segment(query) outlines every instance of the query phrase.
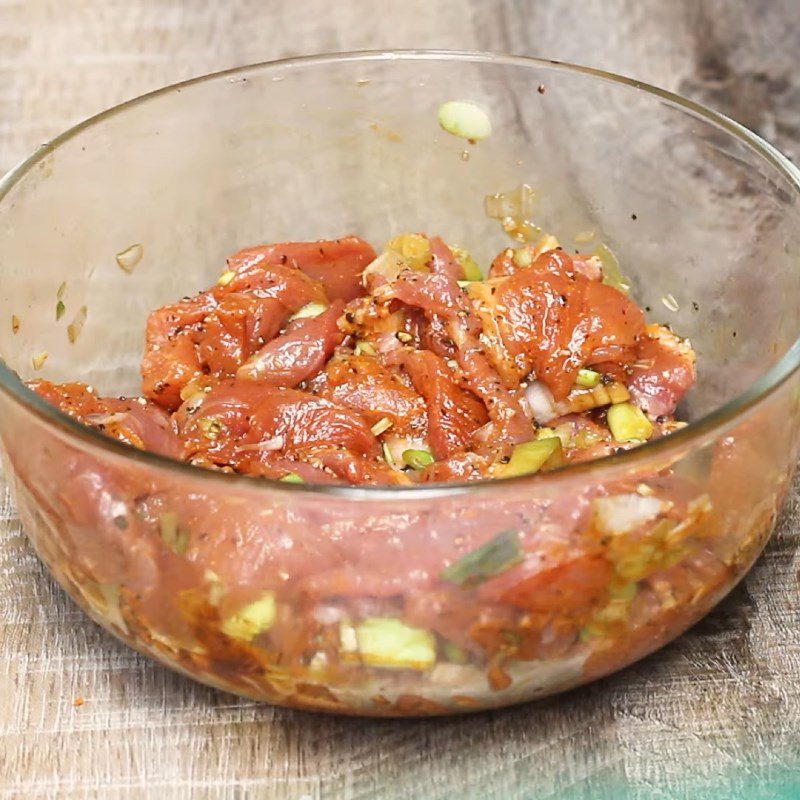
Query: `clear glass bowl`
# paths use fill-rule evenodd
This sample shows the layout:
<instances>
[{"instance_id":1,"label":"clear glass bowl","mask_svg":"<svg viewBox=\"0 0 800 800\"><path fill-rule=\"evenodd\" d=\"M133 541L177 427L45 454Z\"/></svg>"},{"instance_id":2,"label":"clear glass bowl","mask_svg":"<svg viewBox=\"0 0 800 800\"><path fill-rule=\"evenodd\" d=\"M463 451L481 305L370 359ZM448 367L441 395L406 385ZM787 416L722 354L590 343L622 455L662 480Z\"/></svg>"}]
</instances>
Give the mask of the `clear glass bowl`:
<instances>
[{"instance_id":1,"label":"clear glass bowl","mask_svg":"<svg viewBox=\"0 0 800 800\"><path fill-rule=\"evenodd\" d=\"M555 692L605 675L660 647L704 615L747 571L772 530L797 456L800 275L799 172L776 151L736 123L666 92L593 70L541 61L476 54L402 51L303 58L245 68L170 87L100 115L41 148L0 183L0 354L0 434L22 521L37 551L60 583L91 617L135 648L205 683L277 704L367 715L424 715L495 707ZM73 422L26 389L20 379L84 380L105 393L136 393L145 317L153 307L212 284L232 251L261 242L358 234L378 244L397 232L424 229L470 248L484 263L508 242L496 222L483 215L483 196L523 183L537 191L536 223L568 244L592 236L615 251L641 305L691 339L699 357L699 381L685 403L688 428L631 452L539 476L476 484L395 489L299 486L206 471L134 450ZM507 528L519 531L527 556L499 580L462 588L442 579L442 568ZM441 132L435 117L441 101L468 98L489 110L495 133L475 146ZM609 532L597 513L602 497L641 516ZM142 257L131 275L119 268L115 255L139 244ZM165 543L158 520L170 511L183 544ZM59 291L66 313L55 318Z\"/></svg>"}]
</instances>

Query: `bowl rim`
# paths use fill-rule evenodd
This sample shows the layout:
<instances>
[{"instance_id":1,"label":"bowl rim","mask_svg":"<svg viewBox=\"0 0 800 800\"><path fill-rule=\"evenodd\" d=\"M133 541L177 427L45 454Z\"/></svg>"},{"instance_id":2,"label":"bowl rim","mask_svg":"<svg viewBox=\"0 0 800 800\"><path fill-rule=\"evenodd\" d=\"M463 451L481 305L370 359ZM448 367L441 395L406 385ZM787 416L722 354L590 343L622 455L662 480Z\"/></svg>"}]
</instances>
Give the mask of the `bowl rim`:
<instances>
[{"instance_id":1,"label":"bowl rim","mask_svg":"<svg viewBox=\"0 0 800 800\"><path fill-rule=\"evenodd\" d=\"M218 482L219 488L238 488L291 495L331 495L350 500L424 500L468 494L514 490L529 486L550 487L575 477L617 472L637 465L644 460L665 458L677 450L685 451L693 445L725 430L746 412L772 395L800 366L800 336L765 375L735 397L672 434L628 450L544 473L497 480L391 486L286 483L276 480L211 470L134 447L109 437L69 416L34 393L0 357L0 391L67 437L104 450L110 456L163 470L175 471L191 479ZM123 102L79 122L40 147L0 178L0 204L38 163L86 129L144 103L194 85L224 79L242 78L255 71L283 70L336 63L412 60L466 62L539 69L576 74L623 86L649 94L724 131L768 163L800 194L800 169L771 144L736 121L697 102L639 80L591 67L557 60L486 52L437 49L401 49L348 51L284 58L229 68L171 84Z\"/></svg>"}]
</instances>

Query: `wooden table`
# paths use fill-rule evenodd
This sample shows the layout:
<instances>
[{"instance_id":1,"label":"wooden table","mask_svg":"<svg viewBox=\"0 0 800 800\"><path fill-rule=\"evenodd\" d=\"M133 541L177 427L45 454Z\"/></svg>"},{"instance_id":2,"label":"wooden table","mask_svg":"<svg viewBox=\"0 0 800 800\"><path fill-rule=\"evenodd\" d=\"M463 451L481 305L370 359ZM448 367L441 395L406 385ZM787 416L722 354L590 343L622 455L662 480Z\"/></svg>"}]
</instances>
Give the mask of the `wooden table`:
<instances>
[{"instance_id":1,"label":"wooden table","mask_svg":"<svg viewBox=\"0 0 800 800\"><path fill-rule=\"evenodd\" d=\"M196 685L134 654L89 622L44 572L23 535L4 487L0 493L0 797L56 797L481 798L655 798L800 797L800 601L797 549L800 514L798 483L771 545L750 576L714 613L675 644L617 676L561 697L499 712L435 721L367 721L289 712L255 704ZM234 65L305 52L388 47L446 47L526 53L577 61L633 75L712 104L770 138L792 157L800 145L800 18L796 0L680 0L535 0L392 0L343 2L284 0L0 0L0 171L10 167L35 146L86 115L160 85Z\"/></svg>"}]
</instances>

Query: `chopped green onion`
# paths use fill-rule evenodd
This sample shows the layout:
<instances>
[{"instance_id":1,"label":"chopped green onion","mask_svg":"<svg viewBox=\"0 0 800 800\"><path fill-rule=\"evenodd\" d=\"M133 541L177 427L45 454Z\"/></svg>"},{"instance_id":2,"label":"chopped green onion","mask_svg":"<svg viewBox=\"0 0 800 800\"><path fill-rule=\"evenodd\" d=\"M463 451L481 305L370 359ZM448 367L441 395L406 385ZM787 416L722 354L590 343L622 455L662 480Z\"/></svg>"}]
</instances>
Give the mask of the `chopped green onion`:
<instances>
[{"instance_id":1,"label":"chopped green onion","mask_svg":"<svg viewBox=\"0 0 800 800\"><path fill-rule=\"evenodd\" d=\"M70 343L74 344L77 340L86 321L87 317L87 308L85 305L80 307L73 320L67 327L67 333Z\"/></svg>"},{"instance_id":2,"label":"chopped green onion","mask_svg":"<svg viewBox=\"0 0 800 800\"><path fill-rule=\"evenodd\" d=\"M571 447L572 441L572 431L570 423L566 423L554 428L546 427L540 428L537 432L537 439L541 439L556 438L560 440L563 448Z\"/></svg>"},{"instance_id":3,"label":"chopped green onion","mask_svg":"<svg viewBox=\"0 0 800 800\"><path fill-rule=\"evenodd\" d=\"M467 554L446 568L441 575L442 579L455 583L461 586L474 586L493 576L498 574L521 562L523 558L517 530L509 529L498 534L483 546Z\"/></svg>"},{"instance_id":4,"label":"chopped green onion","mask_svg":"<svg viewBox=\"0 0 800 800\"><path fill-rule=\"evenodd\" d=\"M587 369L580 369L576 379L576 385L585 388L593 388L597 386L602 378L601 374L593 370Z\"/></svg>"},{"instance_id":5,"label":"chopped green onion","mask_svg":"<svg viewBox=\"0 0 800 800\"><path fill-rule=\"evenodd\" d=\"M373 435L377 436L383 433L393 426L393 422L389 418L383 417L371 427L371 431Z\"/></svg>"},{"instance_id":6,"label":"chopped green onion","mask_svg":"<svg viewBox=\"0 0 800 800\"><path fill-rule=\"evenodd\" d=\"M218 285L222 287L226 286L231 283L231 282L237 274L232 270L225 270L220 276L217 282Z\"/></svg>"},{"instance_id":7,"label":"chopped green onion","mask_svg":"<svg viewBox=\"0 0 800 800\"><path fill-rule=\"evenodd\" d=\"M297 484L301 484L304 483L303 478L299 475L295 473L288 473L279 479L282 482Z\"/></svg>"},{"instance_id":8,"label":"chopped green onion","mask_svg":"<svg viewBox=\"0 0 800 800\"><path fill-rule=\"evenodd\" d=\"M616 404L610 407L607 412L607 419L609 428L616 442L643 442L648 440L653 432L653 426L641 409L631 403L626 402Z\"/></svg>"},{"instance_id":9,"label":"chopped green onion","mask_svg":"<svg viewBox=\"0 0 800 800\"><path fill-rule=\"evenodd\" d=\"M188 547L189 541L189 532L179 526L177 514L172 511L168 511L161 514L159 518L160 535L167 546L177 554L181 555L185 553Z\"/></svg>"},{"instance_id":10,"label":"chopped green onion","mask_svg":"<svg viewBox=\"0 0 800 800\"><path fill-rule=\"evenodd\" d=\"M60 320L64 313L66 309L65 305L63 301L59 300L56 306L56 321Z\"/></svg>"},{"instance_id":11,"label":"chopped green onion","mask_svg":"<svg viewBox=\"0 0 800 800\"><path fill-rule=\"evenodd\" d=\"M262 597L246 606L223 621L220 628L227 636L249 642L259 634L269 629L274 623L276 616L276 604L273 592L267 592Z\"/></svg>"},{"instance_id":12,"label":"chopped green onion","mask_svg":"<svg viewBox=\"0 0 800 800\"><path fill-rule=\"evenodd\" d=\"M407 625L398 619L386 617L374 617L366 619L355 628L355 636L361 660L368 665L386 668L425 670L433 666L436 660L436 646L435 637L429 631Z\"/></svg>"},{"instance_id":13,"label":"chopped green onion","mask_svg":"<svg viewBox=\"0 0 800 800\"><path fill-rule=\"evenodd\" d=\"M523 268L530 266L533 260L532 254L529 248L523 246L522 248L516 249L512 258L513 263L518 267Z\"/></svg>"},{"instance_id":14,"label":"chopped green onion","mask_svg":"<svg viewBox=\"0 0 800 800\"><path fill-rule=\"evenodd\" d=\"M392 238L386 245L386 250L390 250L400 256L413 269L419 271L427 270L427 265L431 257L430 242L426 236L419 234L402 234Z\"/></svg>"},{"instance_id":15,"label":"chopped green onion","mask_svg":"<svg viewBox=\"0 0 800 800\"><path fill-rule=\"evenodd\" d=\"M450 249L455 259L463 269L465 281L479 281L483 280L483 274L479 266L468 251L462 248L455 246L450 246Z\"/></svg>"},{"instance_id":16,"label":"chopped green onion","mask_svg":"<svg viewBox=\"0 0 800 800\"><path fill-rule=\"evenodd\" d=\"M363 341L358 341L354 349L354 354L357 356L362 355L375 356L377 353L374 346L369 342Z\"/></svg>"},{"instance_id":17,"label":"chopped green onion","mask_svg":"<svg viewBox=\"0 0 800 800\"><path fill-rule=\"evenodd\" d=\"M383 453L384 459L389 466L393 468L397 468L396 467L393 456L390 448L387 442L383 441L381 445Z\"/></svg>"},{"instance_id":18,"label":"chopped green onion","mask_svg":"<svg viewBox=\"0 0 800 800\"><path fill-rule=\"evenodd\" d=\"M496 474L504 478L520 476L534 473L546 466L554 467L559 465L562 460L562 444L560 438L553 436L523 443L515 447L508 463L497 468Z\"/></svg>"},{"instance_id":19,"label":"chopped green onion","mask_svg":"<svg viewBox=\"0 0 800 800\"><path fill-rule=\"evenodd\" d=\"M429 451L422 449L408 449L402 452L402 458L405 465L415 470L421 470L432 464L435 460L433 455Z\"/></svg>"},{"instance_id":20,"label":"chopped green onion","mask_svg":"<svg viewBox=\"0 0 800 800\"><path fill-rule=\"evenodd\" d=\"M450 101L442 104L438 110L438 121L441 127L450 134L473 141L477 141L487 138L492 132L491 122L486 112L475 104L463 101Z\"/></svg>"},{"instance_id":21,"label":"chopped green onion","mask_svg":"<svg viewBox=\"0 0 800 800\"><path fill-rule=\"evenodd\" d=\"M210 440L216 440L222 429L222 423L218 420L211 417L198 418L197 423L198 427L206 438Z\"/></svg>"},{"instance_id":22,"label":"chopped green onion","mask_svg":"<svg viewBox=\"0 0 800 800\"><path fill-rule=\"evenodd\" d=\"M313 318L318 316L327 310L327 306L321 303L315 302L311 302L300 308L299 310L289 317L289 321L306 318Z\"/></svg>"},{"instance_id":23,"label":"chopped green onion","mask_svg":"<svg viewBox=\"0 0 800 800\"><path fill-rule=\"evenodd\" d=\"M35 370L39 370L44 364L48 357L48 352L42 352L32 357L32 364Z\"/></svg>"},{"instance_id":24,"label":"chopped green onion","mask_svg":"<svg viewBox=\"0 0 800 800\"><path fill-rule=\"evenodd\" d=\"M601 243L595 249L592 254L598 257L601 261L603 274L602 281L605 284L613 287L626 294L630 291L630 284L623 274L618 260L609 247Z\"/></svg>"}]
</instances>

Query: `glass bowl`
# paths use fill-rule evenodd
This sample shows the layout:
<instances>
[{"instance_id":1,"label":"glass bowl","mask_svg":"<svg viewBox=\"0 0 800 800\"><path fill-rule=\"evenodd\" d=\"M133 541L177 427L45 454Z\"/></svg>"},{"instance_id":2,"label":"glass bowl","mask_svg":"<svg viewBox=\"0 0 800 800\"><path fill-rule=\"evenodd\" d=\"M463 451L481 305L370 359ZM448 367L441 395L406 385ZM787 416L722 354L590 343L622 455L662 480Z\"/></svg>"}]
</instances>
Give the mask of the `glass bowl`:
<instances>
[{"instance_id":1,"label":"glass bowl","mask_svg":"<svg viewBox=\"0 0 800 800\"><path fill-rule=\"evenodd\" d=\"M43 146L0 183L0 354L0 436L21 519L38 553L59 582L93 619L133 647L202 682L270 703L351 714L428 715L496 707L556 692L607 674L660 647L698 620L736 584L765 545L786 492L797 454L800 275L800 180L797 170L773 148L729 119L666 92L596 70L530 59L447 52L388 52L300 58L239 69L169 87L99 115ZM207 471L127 447L71 420L29 391L20 379L82 380L107 393L136 393L144 323L150 309L213 283L230 253L250 244L359 234L377 245L401 231L426 230L470 248L482 263L510 242L483 209L484 197L526 183L536 191L534 222L569 246L603 243L617 255L639 303L691 340L698 354L699 380L683 405L688 428L632 451L542 475L482 483L392 489L295 485ZM518 531L525 560L490 580L453 583L442 570L508 530ZM445 133L437 126L437 107L449 99L468 99L489 111L494 134L476 146Z\"/></svg>"}]
</instances>

